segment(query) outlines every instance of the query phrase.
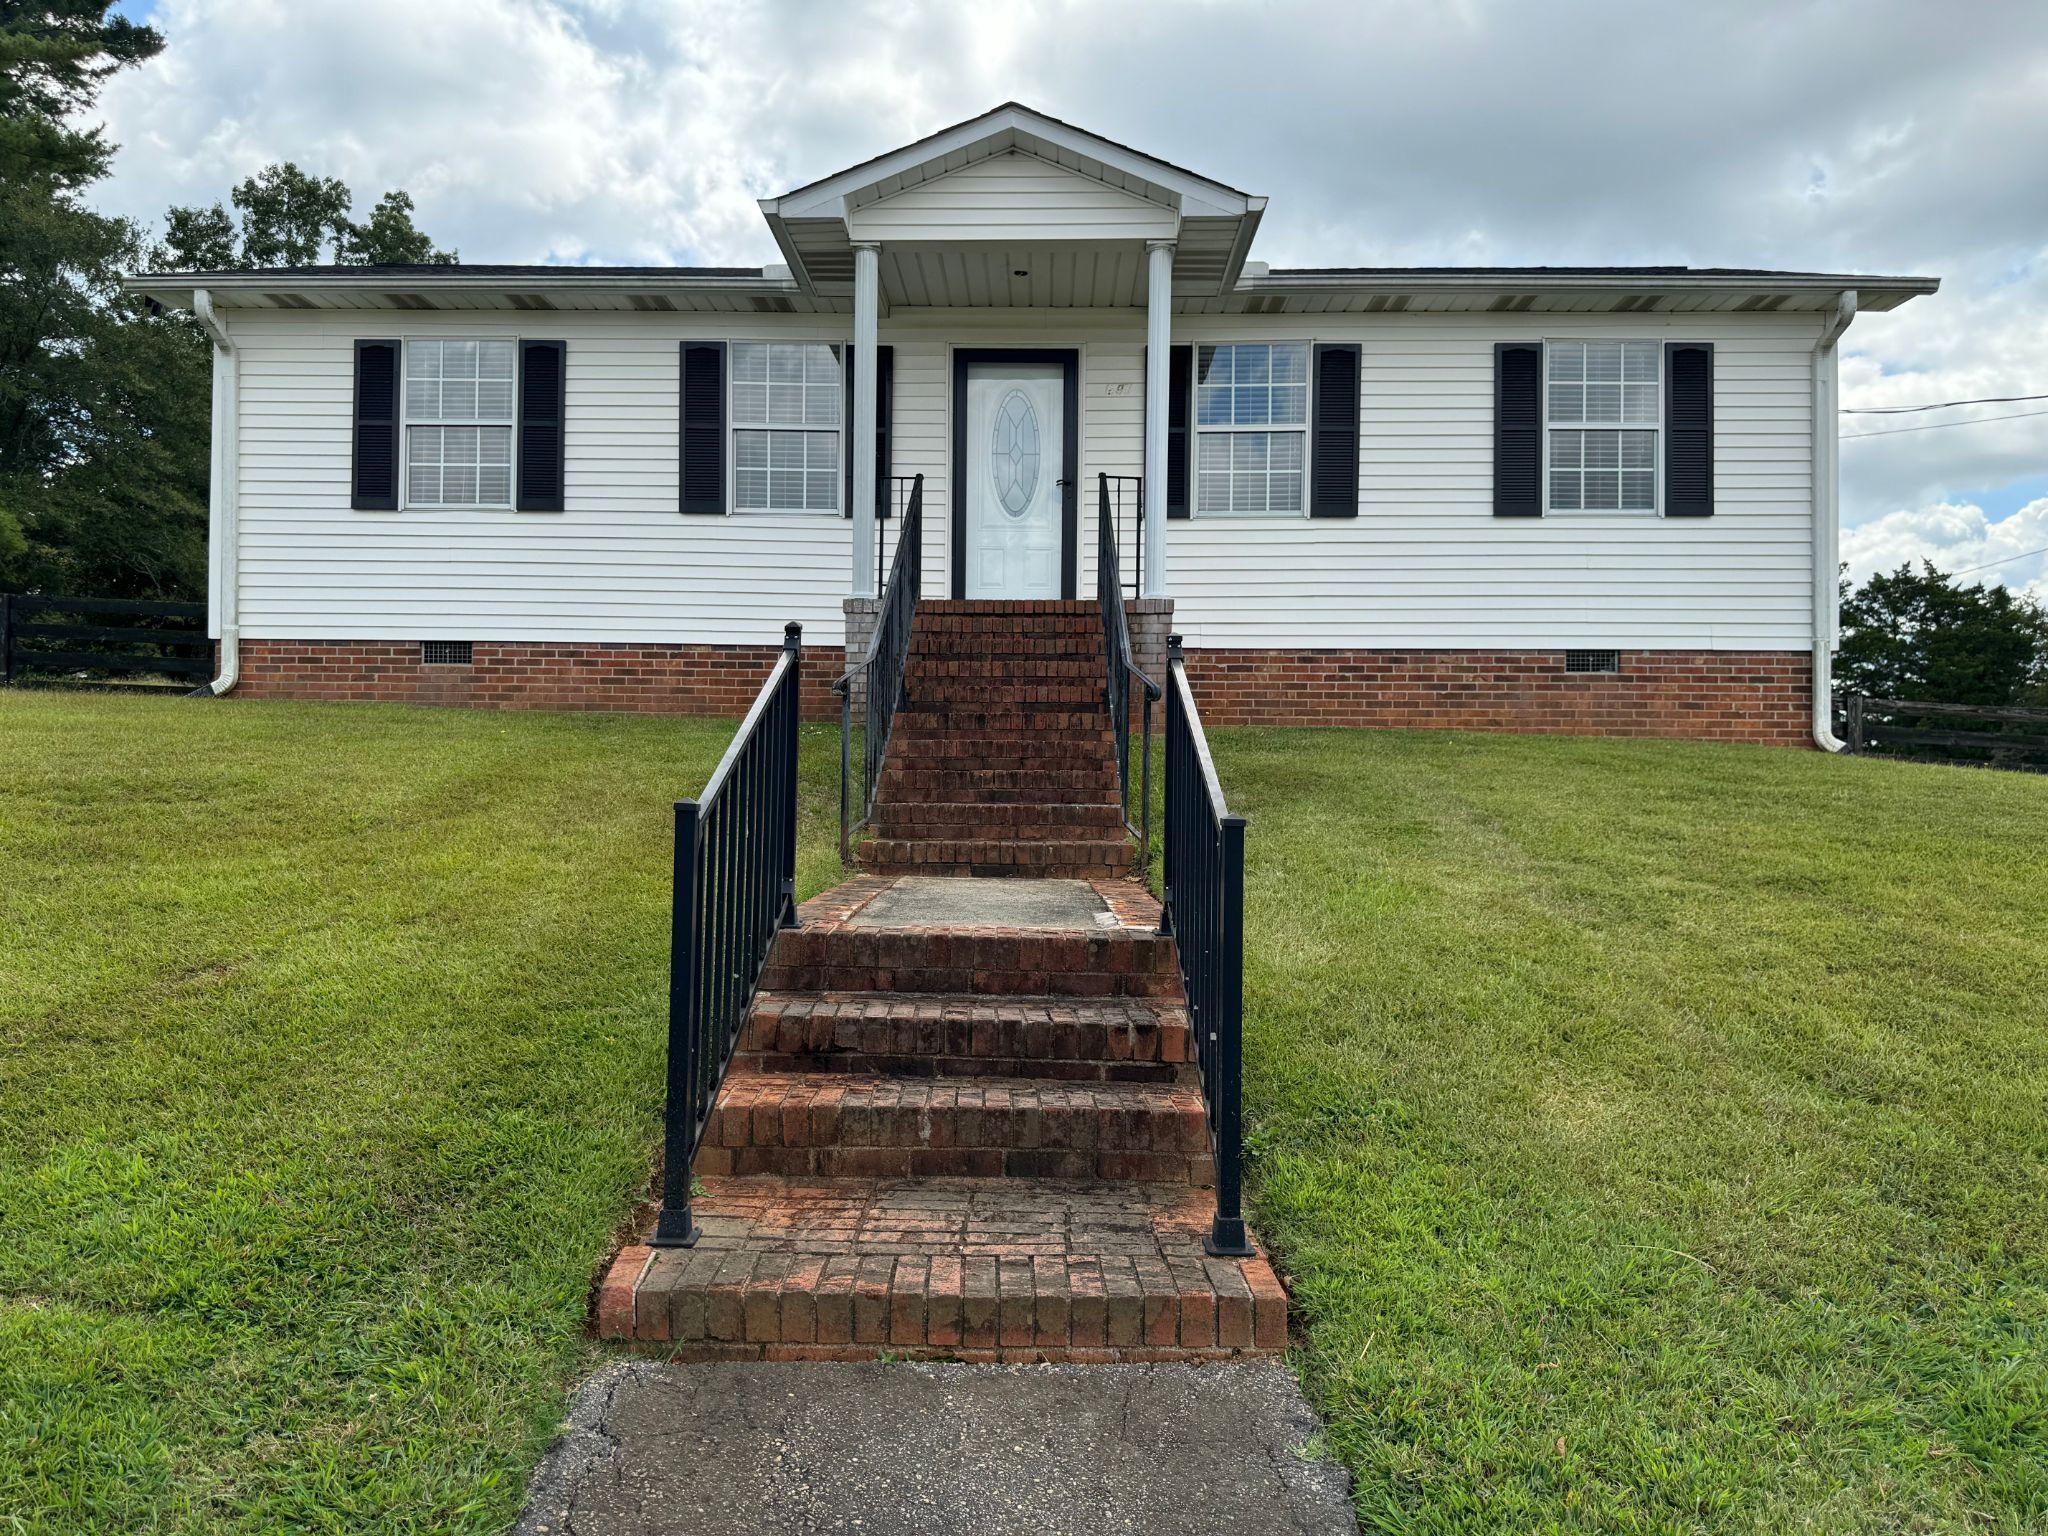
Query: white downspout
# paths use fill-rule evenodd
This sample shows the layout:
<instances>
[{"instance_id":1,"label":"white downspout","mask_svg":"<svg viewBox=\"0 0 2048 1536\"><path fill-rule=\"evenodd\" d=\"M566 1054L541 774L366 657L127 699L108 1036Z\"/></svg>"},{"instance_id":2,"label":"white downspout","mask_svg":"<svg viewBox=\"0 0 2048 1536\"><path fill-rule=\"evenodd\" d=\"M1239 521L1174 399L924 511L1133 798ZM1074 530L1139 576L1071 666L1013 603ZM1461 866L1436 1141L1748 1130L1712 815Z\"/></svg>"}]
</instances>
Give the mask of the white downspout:
<instances>
[{"instance_id":1,"label":"white downspout","mask_svg":"<svg viewBox=\"0 0 2048 1536\"><path fill-rule=\"evenodd\" d=\"M1856 316L1857 291L1842 291L1812 353L1813 456L1811 465L1812 497L1812 734L1816 745L1827 752L1842 752L1846 746L1832 731L1832 657L1837 619L1839 544L1838 469L1838 375L1836 343Z\"/></svg>"},{"instance_id":2,"label":"white downspout","mask_svg":"<svg viewBox=\"0 0 2048 1536\"><path fill-rule=\"evenodd\" d=\"M196 289L193 295L193 313L213 340L210 518L211 544L214 555L214 605L220 640L219 676L195 694L218 697L233 689L239 678L238 482L238 366L233 341L222 318L216 313L207 289Z\"/></svg>"}]
</instances>

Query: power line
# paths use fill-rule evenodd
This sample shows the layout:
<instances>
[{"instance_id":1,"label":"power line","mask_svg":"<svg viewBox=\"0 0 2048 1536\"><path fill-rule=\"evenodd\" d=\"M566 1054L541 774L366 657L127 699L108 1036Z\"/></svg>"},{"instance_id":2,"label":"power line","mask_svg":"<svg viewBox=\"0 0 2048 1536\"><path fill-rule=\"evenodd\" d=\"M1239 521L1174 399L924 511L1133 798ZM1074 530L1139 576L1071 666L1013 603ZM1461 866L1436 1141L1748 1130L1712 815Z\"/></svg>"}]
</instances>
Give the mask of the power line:
<instances>
[{"instance_id":1,"label":"power line","mask_svg":"<svg viewBox=\"0 0 2048 1536\"><path fill-rule=\"evenodd\" d=\"M1906 433L1982 424L2048 415L2048 409L1922 425L1917 426L1841 435L1839 441L1848 441L1886 435L1902 435Z\"/></svg>"},{"instance_id":2,"label":"power line","mask_svg":"<svg viewBox=\"0 0 2048 1536\"><path fill-rule=\"evenodd\" d=\"M2038 549L2032 550L2009 556L1951 573L1952 577L1958 577L2030 557L2034 555L2048 554L2048 545Z\"/></svg>"},{"instance_id":3,"label":"power line","mask_svg":"<svg viewBox=\"0 0 2048 1536\"><path fill-rule=\"evenodd\" d=\"M2011 397L1986 397L1910 406L1863 408L1840 407L1840 414L1906 414L1988 403L2021 403L2048 399L2048 393Z\"/></svg>"}]
</instances>

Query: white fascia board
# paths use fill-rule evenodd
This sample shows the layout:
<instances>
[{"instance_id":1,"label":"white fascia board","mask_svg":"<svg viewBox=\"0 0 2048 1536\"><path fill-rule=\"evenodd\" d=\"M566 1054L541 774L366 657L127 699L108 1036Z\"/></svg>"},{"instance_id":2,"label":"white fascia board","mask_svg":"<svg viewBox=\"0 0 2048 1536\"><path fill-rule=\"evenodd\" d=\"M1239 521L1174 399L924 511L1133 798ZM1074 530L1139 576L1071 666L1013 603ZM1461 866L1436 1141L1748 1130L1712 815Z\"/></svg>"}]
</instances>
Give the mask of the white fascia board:
<instances>
[{"instance_id":1,"label":"white fascia board","mask_svg":"<svg viewBox=\"0 0 2048 1536\"><path fill-rule=\"evenodd\" d=\"M470 292L493 296L533 292L580 293L716 292L735 295L790 296L802 291L796 281L763 276L667 277L656 275L578 275L575 269L539 270L513 278L463 276L460 267L451 267L448 274L297 274L273 272L207 274L197 279L175 276L133 275L120 280L123 292L181 308L190 308L194 289L206 289L218 306L237 295L321 291L359 292L364 291Z\"/></svg>"},{"instance_id":2,"label":"white fascia board","mask_svg":"<svg viewBox=\"0 0 2048 1536\"><path fill-rule=\"evenodd\" d=\"M1148 183L1181 199L1183 215L1197 217L1243 216L1249 201L1244 194L1016 107L1006 107L797 191L763 203L764 211L787 217L844 217L848 193L1001 137L995 151L1014 146L1014 136L1020 131L1103 166Z\"/></svg>"}]
</instances>

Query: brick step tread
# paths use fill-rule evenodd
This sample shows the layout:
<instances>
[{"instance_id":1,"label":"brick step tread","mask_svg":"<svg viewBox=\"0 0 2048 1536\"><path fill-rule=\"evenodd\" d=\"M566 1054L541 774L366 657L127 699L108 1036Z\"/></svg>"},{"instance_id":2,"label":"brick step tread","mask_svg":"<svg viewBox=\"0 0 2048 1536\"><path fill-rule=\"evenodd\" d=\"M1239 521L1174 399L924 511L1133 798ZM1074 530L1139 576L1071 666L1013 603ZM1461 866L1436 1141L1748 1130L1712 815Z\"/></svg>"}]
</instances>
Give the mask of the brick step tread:
<instances>
[{"instance_id":1,"label":"brick step tread","mask_svg":"<svg viewBox=\"0 0 2048 1536\"><path fill-rule=\"evenodd\" d=\"M1021 681L1093 683L1099 686L1105 683L1105 669L1100 655L1067 655L1006 658L986 655L949 655L939 652L923 653L913 644L910 662L911 673L926 683L947 682L984 683L997 686Z\"/></svg>"},{"instance_id":2,"label":"brick step tread","mask_svg":"<svg viewBox=\"0 0 2048 1536\"><path fill-rule=\"evenodd\" d=\"M1123 852L1116 851L1113 833L1119 829L1077 826L1055 822L1020 822L998 823L972 819L909 822L893 819L875 825L874 837L892 843L915 844L935 843L979 848L999 844L1009 848L1051 847L1062 850L1046 855L1007 852L994 856L1020 867L1029 869L1048 862L1071 862L1075 859L1128 863L1134 855L1127 847ZM1076 839L1103 839L1113 846L1077 856L1064 847ZM886 850L877 857L904 857L914 862L919 857L918 850ZM938 855L942 862L956 861L952 855ZM988 856L978 853L974 856L984 862Z\"/></svg>"},{"instance_id":3,"label":"brick step tread","mask_svg":"<svg viewBox=\"0 0 2048 1536\"><path fill-rule=\"evenodd\" d=\"M861 868L877 873L918 874L955 873L989 877L1008 876L1077 879L1114 878L1130 874L1137 854L1129 839L1073 840L876 838L864 843L857 853Z\"/></svg>"},{"instance_id":4,"label":"brick step tread","mask_svg":"<svg viewBox=\"0 0 2048 1536\"><path fill-rule=\"evenodd\" d=\"M1055 690L1037 689L1025 698L994 690L977 693L926 689L913 685L910 697L898 708L898 728L911 724L928 729L936 725L958 732L973 726L1003 731L1056 729L1101 731L1109 728L1112 720L1102 698L1102 689L1067 691L1063 697L1051 697Z\"/></svg>"},{"instance_id":5,"label":"brick step tread","mask_svg":"<svg viewBox=\"0 0 2048 1536\"><path fill-rule=\"evenodd\" d=\"M1113 740L1110 721L1103 710L1082 712L1082 719L1070 723L1054 720L1035 724L1025 719L988 724L977 718L979 714L1000 712L961 711L959 720L951 717L951 712L909 711L899 713L890 739L892 752L898 745L923 749L936 746L976 749L1008 748L1036 744L1048 747L1109 746Z\"/></svg>"},{"instance_id":6,"label":"brick step tread","mask_svg":"<svg viewBox=\"0 0 2048 1536\"><path fill-rule=\"evenodd\" d=\"M1115 773L1114 749L1108 740L1069 741L1022 733L1007 738L978 736L916 735L906 733L891 740L885 768L913 771L962 772L1008 769L1013 771L1098 773L1104 770Z\"/></svg>"},{"instance_id":7,"label":"brick step tread","mask_svg":"<svg viewBox=\"0 0 2048 1536\"><path fill-rule=\"evenodd\" d=\"M1122 810L1117 802L1066 802L1024 801L995 805L971 802L878 798L875 810L875 825L879 835L930 836L956 835L918 830L933 827L967 826L982 829L960 835L981 838L1008 835L1046 835L1042 829L1093 829L1114 834L1122 834Z\"/></svg>"},{"instance_id":8,"label":"brick step tread","mask_svg":"<svg viewBox=\"0 0 2048 1536\"><path fill-rule=\"evenodd\" d=\"M1111 803L1117 788L1114 761L1106 756L1100 764L1084 768L1019 769L1014 767L931 769L900 769L881 783L877 798L888 799L894 794L967 803L999 794L1007 801L1022 796L1080 804L1083 792L1107 790L1109 795L1099 803Z\"/></svg>"},{"instance_id":9,"label":"brick step tread","mask_svg":"<svg viewBox=\"0 0 2048 1536\"><path fill-rule=\"evenodd\" d=\"M1212 1184L1214 1175L1200 1090L1188 1083L1080 1082L1038 1078L904 1078L832 1073L736 1073L728 1074L692 1167L697 1174L850 1177L1010 1177Z\"/></svg>"},{"instance_id":10,"label":"brick step tread","mask_svg":"<svg viewBox=\"0 0 2048 1536\"><path fill-rule=\"evenodd\" d=\"M603 1338L634 1341L693 1358L875 1358L881 1355L1014 1360L1187 1360L1278 1353L1287 1343L1287 1297L1265 1258L1217 1259L1201 1250L1212 1204L1207 1193L1181 1186L1071 1184L1039 1181L710 1178L694 1206L701 1235L695 1248L655 1250L636 1243L622 1250L599 1289L595 1331Z\"/></svg>"},{"instance_id":11,"label":"brick step tread","mask_svg":"<svg viewBox=\"0 0 2048 1536\"><path fill-rule=\"evenodd\" d=\"M1193 1047L1185 1007L1177 1001L1135 998L1067 999L873 992L763 993L756 996L742 1033L733 1069L753 1071L863 1071L886 1075L994 1075L1072 1080L1171 1081L1185 1075Z\"/></svg>"},{"instance_id":12,"label":"brick step tread","mask_svg":"<svg viewBox=\"0 0 2048 1536\"><path fill-rule=\"evenodd\" d=\"M1143 928L1119 927L1087 932L1010 929L962 929L947 931L840 926L807 926L779 934L760 984L768 992L864 991L963 994L1006 997L1136 997L1180 999L1183 995L1173 941Z\"/></svg>"}]
</instances>

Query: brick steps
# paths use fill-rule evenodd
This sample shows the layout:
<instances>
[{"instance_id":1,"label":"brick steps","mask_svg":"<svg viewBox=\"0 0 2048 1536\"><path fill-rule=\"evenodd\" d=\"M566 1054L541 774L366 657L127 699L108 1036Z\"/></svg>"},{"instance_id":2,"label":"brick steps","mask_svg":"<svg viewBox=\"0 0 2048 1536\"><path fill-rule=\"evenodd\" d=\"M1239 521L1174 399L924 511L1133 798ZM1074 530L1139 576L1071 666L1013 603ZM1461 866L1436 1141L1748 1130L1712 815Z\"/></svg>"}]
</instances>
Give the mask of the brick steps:
<instances>
[{"instance_id":1,"label":"brick steps","mask_svg":"<svg viewBox=\"0 0 2048 1536\"><path fill-rule=\"evenodd\" d=\"M1207 1193L1182 1186L1096 1185L1033 1180L798 1180L707 1177L696 1212L704 1234L694 1249L626 1248L598 1293L598 1335L637 1342L684 1359L873 1359L879 1355L970 1360L1099 1362L1220 1359L1280 1352L1286 1346L1286 1297L1267 1262L1208 1259L1200 1247L1208 1210Z\"/></svg>"},{"instance_id":2,"label":"brick steps","mask_svg":"<svg viewBox=\"0 0 2048 1536\"><path fill-rule=\"evenodd\" d=\"M1201 1094L1192 1084L1077 1082L1037 1079L909 1079L829 1073L733 1073L727 1078L694 1164L697 1174L851 1177L1005 1177L1213 1184L1213 1172Z\"/></svg>"},{"instance_id":3,"label":"brick steps","mask_svg":"<svg viewBox=\"0 0 2048 1536\"><path fill-rule=\"evenodd\" d=\"M801 928L780 933L761 981L762 990L772 992L865 991L970 994L978 996L1179 998L1182 987L1171 940L1141 929L1117 927L1097 932L963 929L951 932L839 926Z\"/></svg>"},{"instance_id":4,"label":"brick steps","mask_svg":"<svg viewBox=\"0 0 2048 1536\"><path fill-rule=\"evenodd\" d=\"M856 856L861 868L876 873L951 875L960 877L1094 879L1123 877L1131 873L1136 853L1129 839L1043 841L986 839L940 840L874 838L860 846Z\"/></svg>"},{"instance_id":5,"label":"brick steps","mask_svg":"<svg viewBox=\"0 0 2048 1536\"><path fill-rule=\"evenodd\" d=\"M1113 763L1105 759L1102 763L1083 767L1025 768L973 768L969 767L893 768L887 787L892 793L878 804L938 801L949 803L1008 803L1062 801L1068 803L1117 803L1118 783Z\"/></svg>"},{"instance_id":6,"label":"brick steps","mask_svg":"<svg viewBox=\"0 0 2048 1536\"><path fill-rule=\"evenodd\" d=\"M1188 1079L1192 1049L1186 1010L1177 1000L990 998L962 995L871 992L827 992L757 995L734 1059L735 1072L845 1072L899 1076L1010 1077L1079 1080L1175 1082Z\"/></svg>"},{"instance_id":7,"label":"brick steps","mask_svg":"<svg viewBox=\"0 0 2048 1536\"><path fill-rule=\"evenodd\" d=\"M1122 811L1119 803L1015 802L996 804L938 801L894 801L877 803L873 826L877 836L948 840L1001 839L1072 839L1078 830L1112 838L1122 833Z\"/></svg>"}]
</instances>

